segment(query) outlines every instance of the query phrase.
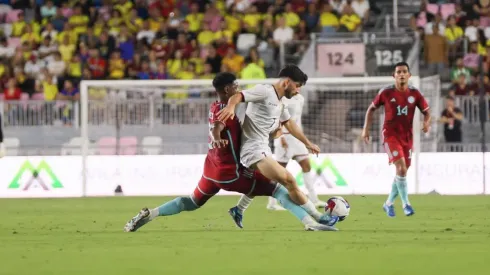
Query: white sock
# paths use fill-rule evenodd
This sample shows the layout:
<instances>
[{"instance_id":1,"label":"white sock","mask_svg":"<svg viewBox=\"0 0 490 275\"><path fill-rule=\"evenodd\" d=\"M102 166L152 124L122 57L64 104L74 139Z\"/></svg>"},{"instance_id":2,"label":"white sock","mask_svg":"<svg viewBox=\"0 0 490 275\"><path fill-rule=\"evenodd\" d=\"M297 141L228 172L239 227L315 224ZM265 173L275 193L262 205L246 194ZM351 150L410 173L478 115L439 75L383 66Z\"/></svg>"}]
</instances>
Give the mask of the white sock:
<instances>
[{"instance_id":1,"label":"white sock","mask_svg":"<svg viewBox=\"0 0 490 275\"><path fill-rule=\"evenodd\" d=\"M238 202L237 206L238 208L241 212L242 213L248 208L253 200L253 196L252 198L245 195L242 195Z\"/></svg>"},{"instance_id":2,"label":"white sock","mask_svg":"<svg viewBox=\"0 0 490 275\"><path fill-rule=\"evenodd\" d=\"M318 200L318 196L315 190L314 185L316 178L316 173L312 170L308 171L310 172L304 173L303 172L303 177L305 186L308 192L308 195L309 199L313 202L317 202Z\"/></svg>"},{"instance_id":3,"label":"white sock","mask_svg":"<svg viewBox=\"0 0 490 275\"><path fill-rule=\"evenodd\" d=\"M323 214L318 211L313 203L309 200L308 201L308 202L301 206L305 211L317 221L319 221Z\"/></svg>"},{"instance_id":4,"label":"white sock","mask_svg":"<svg viewBox=\"0 0 490 275\"><path fill-rule=\"evenodd\" d=\"M277 200L273 197L269 197L268 200L268 206L273 206L278 204Z\"/></svg>"},{"instance_id":5,"label":"white sock","mask_svg":"<svg viewBox=\"0 0 490 275\"><path fill-rule=\"evenodd\" d=\"M150 212L149 219L152 220L159 216L159 211L158 206L157 208L151 209L149 209Z\"/></svg>"}]
</instances>

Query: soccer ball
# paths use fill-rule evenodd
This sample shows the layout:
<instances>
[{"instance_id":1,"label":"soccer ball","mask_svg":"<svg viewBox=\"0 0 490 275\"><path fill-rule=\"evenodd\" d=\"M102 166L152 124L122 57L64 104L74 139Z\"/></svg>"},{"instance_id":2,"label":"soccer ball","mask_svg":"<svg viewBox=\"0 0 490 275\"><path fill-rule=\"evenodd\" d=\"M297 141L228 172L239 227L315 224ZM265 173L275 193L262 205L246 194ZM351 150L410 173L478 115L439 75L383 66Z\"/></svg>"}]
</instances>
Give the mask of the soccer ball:
<instances>
[{"instance_id":1,"label":"soccer ball","mask_svg":"<svg viewBox=\"0 0 490 275\"><path fill-rule=\"evenodd\" d=\"M343 198L339 196L329 198L325 207L325 211L328 215L333 216L337 216L339 217L339 221L342 221L346 219L350 212L350 204Z\"/></svg>"}]
</instances>

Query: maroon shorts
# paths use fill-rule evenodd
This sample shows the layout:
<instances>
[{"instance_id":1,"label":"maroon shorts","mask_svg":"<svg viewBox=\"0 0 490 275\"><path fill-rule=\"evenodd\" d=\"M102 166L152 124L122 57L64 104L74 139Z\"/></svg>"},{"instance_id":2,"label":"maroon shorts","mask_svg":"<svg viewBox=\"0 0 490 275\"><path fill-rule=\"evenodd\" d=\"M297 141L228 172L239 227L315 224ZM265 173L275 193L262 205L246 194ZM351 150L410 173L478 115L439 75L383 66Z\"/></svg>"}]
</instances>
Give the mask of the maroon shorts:
<instances>
[{"instance_id":1,"label":"maroon shorts","mask_svg":"<svg viewBox=\"0 0 490 275\"><path fill-rule=\"evenodd\" d=\"M238 179L230 183L221 183L202 177L199 182L193 193L193 197L196 203L201 206L210 198L218 193L222 189L228 191L241 193L252 197L257 196L272 196L277 186L277 183L273 183L268 179L259 173L247 169L241 171Z\"/></svg>"},{"instance_id":2,"label":"maroon shorts","mask_svg":"<svg viewBox=\"0 0 490 275\"><path fill-rule=\"evenodd\" d=\"M388 155L389 159L389 163L391 164L403 158L405 161L407 168L410 167L411 163L412 146L408 143L404 143L400 142L397 138L393 137L387 137L384 141L384 146L385 150Z\"/></svg>"}]
</instances>

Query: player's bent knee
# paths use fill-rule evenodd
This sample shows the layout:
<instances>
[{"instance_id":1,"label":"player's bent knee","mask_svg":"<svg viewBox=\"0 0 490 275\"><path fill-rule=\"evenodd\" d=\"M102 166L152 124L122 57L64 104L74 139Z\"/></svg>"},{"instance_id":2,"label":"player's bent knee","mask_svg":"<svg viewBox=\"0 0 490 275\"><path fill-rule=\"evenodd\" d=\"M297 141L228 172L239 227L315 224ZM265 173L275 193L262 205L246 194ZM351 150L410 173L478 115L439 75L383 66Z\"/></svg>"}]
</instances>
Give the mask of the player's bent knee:
<instances>
[{"instance_id":1,"label":"player's bent knee","mask_svg":"<svg viewBox=\"0 0 490 275\"><path fill-rule=\"evenodd\" d=\"M195 210L199 208L206 203L209 198L202 197L200 198L195 197L193 193L191 196L187 197L180 197L179 204L180 205L182 210L187 211L191 211Z\"/></svg>"},{"instance_id":2,"label":"player's bent knee","mask_svg":"<svg viewBox=\"0 0 490 275\"><path fill-rule=\"evenodd\" d=\"M308 157L308 159L304 159L299 162L299 164L301 167L303 172L305 173L309 173L311 170L311 165L309 159Z\"/></svg>"}]
</instances>

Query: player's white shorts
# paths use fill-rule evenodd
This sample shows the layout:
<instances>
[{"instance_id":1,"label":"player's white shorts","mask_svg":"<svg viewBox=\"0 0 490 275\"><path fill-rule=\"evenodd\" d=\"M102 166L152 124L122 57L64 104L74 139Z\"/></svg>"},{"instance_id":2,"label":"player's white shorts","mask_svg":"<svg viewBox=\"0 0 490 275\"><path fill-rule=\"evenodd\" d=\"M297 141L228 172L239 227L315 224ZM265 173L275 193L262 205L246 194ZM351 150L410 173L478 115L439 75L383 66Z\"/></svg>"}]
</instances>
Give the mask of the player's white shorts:
<instances>
[{"instance_id":1,"label":"player's white shorts","mask_svg":"<svg viewBox=\"0 0 490 275\"><path fill-rule=\"evenodd\" d=\"M288 163L291 158L299 162L309 157L309 152L305 145L300 141L290 134L283 134L282 136L274 140L275 155L275 159L280 163ZM280 140L284 137L288 145L287 149L283 148Z\"/></svg>"},{"instance_id":2,"label":"player's white shorts","mask_svg":"<svg viewBox=\"0 0 490 275\"><path fill-rule=\"evenodd\" d=\"M260 144L253 142L244 142L241 147L240 152L240 160L243 166L247 168L251 168L252 165L255 164L263 159L268 156L272 156L272 152L270 147L266 144Z\"/></svg>"}]
</instances>

